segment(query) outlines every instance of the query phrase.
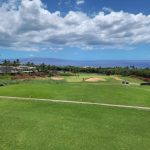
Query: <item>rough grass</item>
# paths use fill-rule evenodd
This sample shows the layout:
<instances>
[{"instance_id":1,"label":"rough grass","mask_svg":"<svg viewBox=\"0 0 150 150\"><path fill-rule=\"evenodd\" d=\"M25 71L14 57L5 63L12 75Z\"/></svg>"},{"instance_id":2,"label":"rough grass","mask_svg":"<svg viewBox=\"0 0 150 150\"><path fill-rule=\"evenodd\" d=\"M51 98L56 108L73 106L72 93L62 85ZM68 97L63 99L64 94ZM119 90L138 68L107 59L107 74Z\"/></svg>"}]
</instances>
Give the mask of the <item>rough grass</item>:
<instances>
[{"instance_id":1,"label":"rough grass","mask_svg":"<svg viewBox=\"0 0 150 150\"><path fill-rule=\"evenodd\" d=\"M126 109L111 108L96 106L87 106L71 104L59 104L43 102L22 101L0 100L0 150L93 150L91 149L98 150L148 150L150 146L150 111L145 111Z\"/></svg>"}]
</instances>

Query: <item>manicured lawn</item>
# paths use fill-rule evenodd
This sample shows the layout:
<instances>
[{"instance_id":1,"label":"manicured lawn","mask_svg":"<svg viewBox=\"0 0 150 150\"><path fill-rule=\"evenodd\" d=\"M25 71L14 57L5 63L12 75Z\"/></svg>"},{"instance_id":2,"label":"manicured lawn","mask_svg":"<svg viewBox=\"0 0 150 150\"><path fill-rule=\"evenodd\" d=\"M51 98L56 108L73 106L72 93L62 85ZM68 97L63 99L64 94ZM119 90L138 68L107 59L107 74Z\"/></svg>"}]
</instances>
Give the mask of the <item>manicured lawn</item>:
<instances>
[{"instance_id":1,"label":"manicured lawn","mask_svg":"<svg viewBox=\"0 0 150 150\"><path fill-rule=\"evenodd\" d=\"M150 146L150 112L140 110L126 109L112 108L96 106L90 106L75 104L64 104L43 102L21 101L4 100L0 100L0 150L93 150L148 150Z\"/></svg>"},{"instance_id":2,"label":"manicured lawn","mask_svg":"<svg viewBox=\"0 0 150 150\"><path fill-rule=\"evenodd\" d=\"M147 150L150 146L150 111L139 110L119 108L115 108L76 104L66 104L42 102L7 100L0 99L0 150L75 150L142 150L140 149ZM24 81L12 81L7 79L8 85L0 87L0 96L28 97L39 98L56 99L63 100L84 101L117 104L130 105L145 106L150 107L150 87L134 85L122 85L121 81L117 80L115 76L100 76L96 74L81 74L79 78L74 76L66 77L65 76L63 81L54 81L49 78ZM83 78L89 78L91 77L100 77L107 80L103 82L91 83L83 82ZM138 79L128 77L126 80L136 83L141 83ZM117 77L122 79L126 79L124 77Z\"/></svg>"},{"instance_id":3,"label":"manicured lawn","mask_svg":"<svg viewBox=\"0 0 150 150\"><path fill-rule=\"evenodd\" d=\"M55 82L39 81L28 82L0 87L0 95L7 96L29 97L38 98L42 98L70 100L84 101L97 102L107 103L120 104L134 105L143 106L150 106L150 89L146 87L136 86L131 86L118 84L98 83L75 83Z\"/></svg>"}]
</instances>

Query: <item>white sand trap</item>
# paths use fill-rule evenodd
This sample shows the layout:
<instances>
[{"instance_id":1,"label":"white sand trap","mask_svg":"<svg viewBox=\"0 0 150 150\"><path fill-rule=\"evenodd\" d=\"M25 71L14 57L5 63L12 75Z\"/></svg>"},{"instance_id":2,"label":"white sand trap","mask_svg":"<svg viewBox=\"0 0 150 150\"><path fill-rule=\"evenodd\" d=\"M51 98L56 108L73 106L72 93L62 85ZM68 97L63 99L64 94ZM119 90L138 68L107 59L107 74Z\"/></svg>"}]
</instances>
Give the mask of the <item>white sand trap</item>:
<instances>
[{"instance_id":1,"label":"white sand trap","mask_svg":"<svg viewBox=\"0 0 150 150\"><path fill-rule=\"evenodd\" d=\"M91 82L95 82L102 81L106 81L106 79L98 77L93 77L88 79L87 79L84 81Z\"/></svg>"},{"instance_id":2,"label":"white sand trap","mask_svg":"<svg viewBox=\"0 0 150 150\"><path fill-rule=\"evenodd\" d=\"M122 81L122 79L116 76L114 77L112 78L118 81Z\"/></svg>"},{"instance_id":3,"label":"white sand trap","mask_svg":"<svg viewBox=\"0 0 150 150\"><path fill-rule=\"evenodd\" d=\"M51 77L52 80L55 80L59 81L65 79L61 77Z\"/></svg>"}]
</instances>

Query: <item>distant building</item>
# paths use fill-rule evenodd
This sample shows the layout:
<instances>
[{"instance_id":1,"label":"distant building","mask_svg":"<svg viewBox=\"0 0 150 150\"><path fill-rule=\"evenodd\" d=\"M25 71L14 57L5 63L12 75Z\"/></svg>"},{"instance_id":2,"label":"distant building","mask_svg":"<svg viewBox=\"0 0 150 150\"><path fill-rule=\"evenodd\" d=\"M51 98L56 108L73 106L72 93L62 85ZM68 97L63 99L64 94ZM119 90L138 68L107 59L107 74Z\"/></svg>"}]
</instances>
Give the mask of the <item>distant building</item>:
<instances>
[{"instance_id":1,"label":"distant building","mask_svg":"<svg viewBox=\"0 0 150 150\"><path fill-rule=\"evenodd\" d=\"M22 66L18 66L20 67L16 67L17 71L21 73L28 73L37 72L37 71L36 67Z\"/></svg>"},{"instance_id":2,"label":"distant building","mask_svg":"<svg viewBox=\"0 0 150 150\"><path fill-rule=\"evenodd\" d=\"M11 73L17 73L17 71L15 67L11 66L0 66L0 74Z\"/></svg>"},{"instance_id":3,"label":"distant building","mask_svg":"<svg viewBox=\"0 0 150 150\"><path fill-rule=\"evenodd\" d=\"M7 73L11 74L20 73L28 73L37 72L36 67L21 66L16 67L12 66L0 66L0 74L4 74Z\"/></svg>"}]
</instances>

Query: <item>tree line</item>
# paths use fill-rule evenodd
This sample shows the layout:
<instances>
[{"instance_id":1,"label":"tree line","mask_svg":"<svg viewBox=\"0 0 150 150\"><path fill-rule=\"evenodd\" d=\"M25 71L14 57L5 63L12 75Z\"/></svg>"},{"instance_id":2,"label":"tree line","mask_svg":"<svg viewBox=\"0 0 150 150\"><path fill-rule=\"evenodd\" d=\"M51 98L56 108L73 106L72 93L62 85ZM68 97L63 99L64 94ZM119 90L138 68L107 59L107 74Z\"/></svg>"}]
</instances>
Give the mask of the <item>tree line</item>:
<instances>
[{"instance_id":1,"label":"tree line","mask_svg":"<svg viewBox=\"0 0 150 150\"><path fill-rule=\"evenodd\" d=\"M61 71L65 73L68 72L77 73L75 74L80 73L95 73L109 75L114 75L131 76L137 76L146 78L150 78L150 68L138 68L133 66L129 67L109 67L105 68L101 67L84 67L68 66L54 66L43 64L41 64L37 66L38 71L46 72L53 71Z\"/></svg>"},{"instance_id":2,"label":"tree line","mask_svg":"<svg viewBox=\"0 0 150 150\"><path fill-rule=\"evenodd\" d=\"M23 65L25 65L31 67L36 67L39 72L49 73L50 71L52 72L61 71L65 74L67 72L76 73L74 74L83 73L95 73L109 75L114 75L131 76L137 76L145 78L150 78L150 68L138 68L133 66L127 67L104 67L106 68L100 67L86 67L68 66L61 66L47 65L43 63L39 65L36 65L32 62L27 62L26 64L22 64ZM1 64L3 66L13 66L17 67L17 66L21 65L20 59L17 59L13 61L12 62L8 60L4 60Z\"/></svg>"},{"instance_id":3,"label":"tree line","mask_svg":"<svg viewBox=\"0 0 150 150\"><path fill-rule=\"evenodd\" d=\"M16 67L21 65L21 63L19 59L18 59L11 61L6 59L2 61L1 65L4 66L12 66Z\"/></svg>"}]
</instances>

